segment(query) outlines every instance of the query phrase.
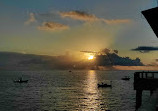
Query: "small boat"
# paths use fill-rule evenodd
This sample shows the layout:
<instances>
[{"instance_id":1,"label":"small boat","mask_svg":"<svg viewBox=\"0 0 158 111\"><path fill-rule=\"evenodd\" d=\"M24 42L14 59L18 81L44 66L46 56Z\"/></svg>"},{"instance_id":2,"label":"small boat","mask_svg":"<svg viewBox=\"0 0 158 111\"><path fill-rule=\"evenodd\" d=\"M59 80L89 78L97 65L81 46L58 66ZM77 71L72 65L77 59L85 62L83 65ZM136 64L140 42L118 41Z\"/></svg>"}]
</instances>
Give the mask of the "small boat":
<instances>
[{"instance_id":1,"label":"small boat","mask_svg":"<svg viewBox=\"0 0 158 111\"><path fill-rule=\"evenodd\" d=\"M27 83L29 81L27 80L22 80L22 78L18 79L20 80L15 80L12 82L17 83Z\"/></svg>"},{"instance_id":2,"label":"small boat","mask_svg":"<svg viewBox=\"0 0 158 111\"><path fill-rule=\"evenodd\" d=\"M111 80L111 84L108 84L104 83L98 84L98 88L101 87L112 87L112 82Z\"/></svg>"},{"instance_id":3,"label":"small boat","mask_svg":"<svg viewBox=\"0 0 158 111\"><path fill-rule=\"evenodd\" d=\"M126 81L130 80L130 77L128 76L126 76L122 78L122 80L126 80Z\"/></svg>"},{"instance_id":4,"label":"small boat","mask_svg":"<svg viewBox=\"0 0 158 111\"><path fill-rule=\"evenodd\" d=\"M14 83L27 83L29 81L27 80L14 80Z\"/></svg>"}]
</instances>

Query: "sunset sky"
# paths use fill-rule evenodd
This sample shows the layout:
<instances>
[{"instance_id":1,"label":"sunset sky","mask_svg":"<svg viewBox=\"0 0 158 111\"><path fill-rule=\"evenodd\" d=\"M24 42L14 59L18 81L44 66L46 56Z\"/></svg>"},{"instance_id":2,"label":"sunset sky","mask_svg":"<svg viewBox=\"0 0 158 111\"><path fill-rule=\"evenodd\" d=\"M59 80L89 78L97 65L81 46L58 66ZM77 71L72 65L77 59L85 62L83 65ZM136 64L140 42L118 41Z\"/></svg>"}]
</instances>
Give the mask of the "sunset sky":
<instances>
[{"instance_id":1,"label":"sunset sky","mask_svg":"<svg viewBox=\"0 0 158 111\"><path fill-rule=\"evenodd\" d=\"M26 0L0 0L0 51L18 52L25 53L39 54L52 55L59 55L68 52L71 54L82 54L80 51L84 50L97 51L104 48L115 49L119 51L119 56L127 56L133 59L137 57L141 59L143 63L148 64L156 63L155 59L158 59L158 51L153 51L145 53L141 53L137 51L132 51L130 50L136 48L139 46L151 46L158 47L158 39L141 13L141 11L151 8L156 7L156 0Z\"/></svg>"}]
</instances>

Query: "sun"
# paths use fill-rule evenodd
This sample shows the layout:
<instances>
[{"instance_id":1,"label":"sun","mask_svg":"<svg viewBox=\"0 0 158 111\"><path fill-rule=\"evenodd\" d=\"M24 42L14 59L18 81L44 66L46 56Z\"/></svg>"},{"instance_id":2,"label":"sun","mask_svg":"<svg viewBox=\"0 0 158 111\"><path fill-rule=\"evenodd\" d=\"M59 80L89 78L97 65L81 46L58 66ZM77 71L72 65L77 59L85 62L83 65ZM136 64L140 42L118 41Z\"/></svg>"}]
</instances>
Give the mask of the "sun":
<instances>
[{"instance_id":1,"label":"sun","mask_svg":"<svg viewBox=\"0 0 158 111\"><path fill-rule=\"evenodd\" d=\"M91 54L88 58L88 60L93 60L94 58L93 54L92 56Z\"/></svg>"}]
</instances>

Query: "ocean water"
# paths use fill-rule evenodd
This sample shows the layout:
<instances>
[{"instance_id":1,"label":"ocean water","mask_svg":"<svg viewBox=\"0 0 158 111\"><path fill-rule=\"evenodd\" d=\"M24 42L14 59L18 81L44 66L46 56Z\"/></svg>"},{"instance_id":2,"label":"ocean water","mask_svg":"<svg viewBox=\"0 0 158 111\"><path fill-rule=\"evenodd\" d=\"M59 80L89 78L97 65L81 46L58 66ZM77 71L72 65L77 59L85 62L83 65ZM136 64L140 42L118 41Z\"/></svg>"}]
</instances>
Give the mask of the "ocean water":
<instances>
[{"instance_id":1,"label":"ocean water","mask_svg":"<svg viewBox=\"0 0 158 111\"><path fill-rule=\"evenodd\" d=\"M133 75L135 71L106 71L84 70L75 70L71 72L67 70L58 70L54 71L1 71L0 74L0 111L103 111L107 110L116 111L135 111L135 90L133 90ZM97 85L98 83L105 82L109 85L112 80L112 88L98 88ZM24 83L20 84L18 83L14 83L13 80L17 80L20 76L25 80L29 80L28 83ZM149 93L144 91L143 94L143 101L146 102L149 97ZM129 81L124 81L120 79L125 76L130 76L131 80Z\"/></svg>"}]
</instances>

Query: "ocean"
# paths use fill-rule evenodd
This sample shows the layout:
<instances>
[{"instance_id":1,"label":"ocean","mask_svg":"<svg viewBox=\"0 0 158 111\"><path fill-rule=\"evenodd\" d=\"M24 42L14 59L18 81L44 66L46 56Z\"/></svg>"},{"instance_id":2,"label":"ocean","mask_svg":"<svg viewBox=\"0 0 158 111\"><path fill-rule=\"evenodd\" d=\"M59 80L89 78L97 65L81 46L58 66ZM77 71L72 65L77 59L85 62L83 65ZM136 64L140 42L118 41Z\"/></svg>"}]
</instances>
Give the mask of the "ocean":
<instances>
[{"instance_id":1,"label":"ocean","mask_svg":"<svg viewBox=\"0 0 158 111\"><path fill-rule=\"evenodd\" d=\"M70 72L67 70L55 70L51 71L0 71L0 111L104 111L108 110L113 111L135 111L135 94L136 92L133 87L133 75L135 71L109 71L87 70L73 70ZM112 88L98 88L96 84L103 82L109 84L112 80ZM143 91L143 103L147 102L150 94L148 91ZM12 81L18 80L19 76L23 78L23 80L28 80L28 83L15 83ZM120 79L125 76L129 76L131 78L128 82Z\"/></svg>"}]
</instances>

